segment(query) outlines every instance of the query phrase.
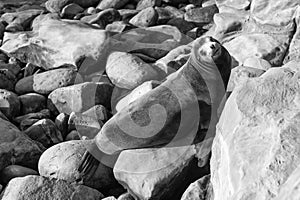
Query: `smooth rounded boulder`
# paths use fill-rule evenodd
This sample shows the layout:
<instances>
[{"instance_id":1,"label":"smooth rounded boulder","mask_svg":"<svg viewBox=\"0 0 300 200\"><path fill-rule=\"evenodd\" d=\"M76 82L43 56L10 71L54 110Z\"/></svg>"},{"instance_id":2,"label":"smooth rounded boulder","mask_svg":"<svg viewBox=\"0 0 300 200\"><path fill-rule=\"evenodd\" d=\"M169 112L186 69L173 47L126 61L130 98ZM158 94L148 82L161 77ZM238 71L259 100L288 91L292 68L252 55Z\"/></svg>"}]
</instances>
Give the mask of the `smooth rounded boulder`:
<instances>
[{"instance_id":1,"label":"smooth rounded boulder","mask_svg":"<svg viewBox=\"0 0 300 200\"><path fill-rule=\"evenodd\" d=\"M95 172L93 173L84 175L79 172L78 169L81 159L85 151L85 145L91 144L91 141L85 140L71 140L73 141L64 142L54 146L46 150L42 155L39 161L38 167L40 175L51 178L55 178L68 181L69 182L73 182L81 179L83 182L83 184L97 189L104 189L113 186L116 182L113 176L112 169L100 163L100 164L95 167Z\"/></svg>"},{"instance_id":2,"label":"smooth rounded boulder","mask_svg":"<svg viewBox=\"0 0 300 200\"><path fill-rule=\"evenodd\" d=\"M38 175L38 172L32 169L25 167L17 165L11 165L3 169L0 173L0 182L5 185L12 179L18 177L24 177L28 175Z\"/></svg>"},{"instance_id":3,"label":"smooth rounded boulder","mask_svg":"<svg viewBox=\"0 0 300 200\"><path fill-rule=\"evenodd\" d=\"M40 94L48 94L55 90L55 89L75 84L75 82L82 82L82 78L81 78L80 74L77 73L76 70L68 68L62 68L60 69L56 69L36 74L24 78L18 81L15 87L15 89L18 94L22 94L34 92Z\"/></svg>"},{"instance_id":4,"label":"smooth rounded boulder","mask_svg":"<svg viewBox=\"0 0 300 200\"><path fill-rule=\"evenodd\" d=\"M108 76L113 83L115 85L121 88L129 89L133 89L139 85L146 81L152 80L156 80L159 76L158 72L150 65L144 62L138 57L125 52L114 52L109 55L106 68L106 72Z\"/></svg>"},{"instance_id":5,"label":"smooth rounded boulder","mask_svg":"<svg viewBox=\"0 0 300 200\"><path fill-rule=\"evenodd\" d=\"M40 111L46 108L47 100L45 96L39 94L33 93L27 93L29 94L22 95L18 97L20 101L21 107L21 111L22 115L25 115L31 113L35 113Z\"/></svg>"}]
</instances>

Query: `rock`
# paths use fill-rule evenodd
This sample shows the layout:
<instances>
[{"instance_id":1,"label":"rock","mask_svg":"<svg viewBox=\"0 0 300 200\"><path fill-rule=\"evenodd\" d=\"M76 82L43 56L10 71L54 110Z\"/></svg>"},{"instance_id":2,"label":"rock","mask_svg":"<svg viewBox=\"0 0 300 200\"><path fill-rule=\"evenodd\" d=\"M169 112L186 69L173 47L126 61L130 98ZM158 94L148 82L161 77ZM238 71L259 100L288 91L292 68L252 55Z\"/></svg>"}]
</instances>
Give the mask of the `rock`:
<instances>
[{"instance_id":1,"label":"rock","mask_svg":"<svg viewBox=\"0 0 300 200\"><path fill-rule=\"evenodd\" d=\"M116 21L112 23L107 25L105 28L105 30L112 32L119 33L121 33L129 30L135 27L130 24L125 23L122 21Z\"/></svg>"},{"instance_id":2,"label":"rock","mask_svg":"<svg viewBox=\"0 0 300 200\"><path fill-rule=\"evenodd\" d=\"M4 35L5 29L5 27L3 23L1 21L0 26L0 41L2 41Z\"/></svg>"},{"instance_id":3,"label":"rock","mask_svg":"<svg viewBox=\"0 0 300 200\"><path fill-rule=\"evenodd\" d=\"M117 200L135 200L133 196L131 194L127 193L123 194L117 198L119 199Z\"/></svg>"},{"instance_id":4,"label":"rock","mask_svg":"<svg viewBox=\"0 0 300 200\"><path fill-rule=\"evenodd\" d=\"M157 60L155 64L162 67L168 68L168 67L173 69L176 70L177 70L183 66L188 60L191 52L192 46L190 45L182 45L170 51L167 55L162 58L158 60Z\"/></svg>"},{"instance_id":5,"label":"rock","mask_svg":"<svg viewBox=\"0 0 300 200\"><path fill-rule=\"evenodd\" d=\"M79 133L77 130L73 130L68 134L67 135L65 138L65 141L80 140L81 140Z\"/></svg>"},{"instance_id":6,"label":"rock","mask_svg":"<svg viewBox=\"0 0 300 200\"><path fill-rule=\"evenodd\" d=\"M84 11L84 8L83 8L77 4L73 3L67 5L62 9L61 13L61 17L63 18L72 19L78 14Z\"/></svg>"},{"instance_id":7,"label":"rock","mask_svg":"<svg viewBox=\"0 0 300 200\"><path fill-rule=\"evenodd\" d=\"M75 130L77 130L79 134L80 138L81 138L84 136L89 139L93 139L100 131L102 126L103 126L103 122L101 120L82 114L72 112L70 115L68 123L68 131Z\"/></svg>"},{"instance_id":8,"label":"rock","mask_svg":"<svg viewBox=\"0 0 300 200\"><path fill-rule=\"evenodd\" d=\"M299 6L299 2L291 0L288 0L283 2L279 2L275 0L270 0L266 1L262 0L255 0L251 2L250 12L253 19L260 24L267 25L273 25L278 27L282 26L283 27L287 25L293 20L293 16L295 12ZM276 15L272 14L276 13Z\"/></svg>"},{"instance_id":9,"label":"rock","mask_svg":"<svg viewBox=\"0 0 300 200\"><path fill-rule=\"evenodd\" d=\"M73 3L77 4L82 7L84 8L88 8L88 7L97 5L98 2L99 4L99 0L48 0L45 4L46 9L51 12L54 13L58 13L67 5Z\"/></svg>"},{"instance_id":10,"label":"rock","mask_svg":"<svg viewBox=\"0 0 300 200\"><path fill-rule=\"evenodd\" d=\"M294 15L295 16L294 19L296 23L296 26L297 28L295 33L290 44L287 54L284 60L284 63L286 63L292 60L300 60L300 41L300 8L298 8Z\"/></svg>"},{"instance_id":11,"label":"rock","mask_svg":"<svg viewBox=\"0 0 300 200\"><path fill-rule=\"evenodd\" d=\"M121 9L119 10L118 10L122 18L122 21L127 22L129 22L130 19L138 13L139 13L139 11L134 9Z\"/></svg>"},{"instance_id":12,"label":"rock","mask_svg":"<svg viewBox=\"0 0 300 200\"><path fill-rule=\"evenodd\" d=\"M28 113L28 114L17 117L14 120L14 122L18 124L22 124L22 120L23 121L27 119L36 119L38 120L48 118L46 119L50 118L50 111L48 109L44 109L36 113ZM21 130L25 130L23 129L21 128Z\"/></svg>"},{"instance_id":13,"label":"rock","mask_svg":"<svg viewBox=\"0 0 300 200\"><path fill-rule=\"evenodd\" d=\"M242 30L244 25L248 19L249 18L249 14L242 12L236 12L232 13L226 12L222 12L224 13L216 13L214 16L214 21L216 25L215 35L217 35L217 37L221 39L221 38L225 37L226 34L228 34L241 31Z\"/></svg>"},{"instance_id":14,"label":"rock","mask_svg":"<svg viewBox=\"0 0 300 200\"><path fill-rule=\"evenodd\" d=\"M239 0L235 1L229 0L216 0L215 2L216 4L219 8L223 6L230 7L240 10L243 10L249 8L250 4L251 1L247 0Z\"/></svg>"},{"instance_id":15,"label":"rock","mask_svg":"<svg viewBox=\"0 0 300 200\"><path fill-rule=\"evenodd\" d=\"M168 4L176 6L177 5L178 6L180 4L186 4L190 1L186 0L161 0L164 2Z\"/></svg>"},{"instance_id":16,"label":"rock","mask_svg":"<svg viewBox=\"0 0 300 200\"><path fill-rule=\"evenodd\" d=\"M161 6L161 0L141 0L139 1L138 2L138 3L136 7L136 10L141 10L145 9L149 7L154 7L159 6L157 7Z\"/></svg>"},{"instance_id":17,"label":"rock","mask_svg":"<svg viewBox=\"0 0 300 200\"><path fill-rule=\"evenodd\" d=\"M48 15L41 17L32 24L33 30L28 32L22 32L13 34L6 32L3 40L4 42L0 49L25 63L31 63L47 70L64 66L81 67L85 68L89 66L97 68L101 59L103 49L108 41L107 42L108 35L104 30L100 30L82 22L78 21L59 20L50 15Z\"/></svg>"},{"instance_id":18,"label":"rock","mask_svg":"<svg viewBox=\"0 0 300 200\"><path fill-rule=\"evenodd\" d=\"M266 71L272 67L269 62L263 59L262 59L255 57L251 57L249 58L248 58L244 61L243 66L246 66L259 69L264 70Z\"/></svg>"},{"instance_id":19,"label":"rock","mask_svg":"<svg viewBox=\"0 0 300 200\"><path fill-rule=\"evenodd\" d=\"M168 22L170 20L174 18L183 18L184 16L184 12L174 7L170 6L165 6L167 7L157 7L155 8L158 14L158 18L157 23L160 24L164 24Z\"/></svg>"},{"instance_id":20,"label":"rock","mask_svg":"<svg viewBox=\"0 0 300 200\"><path fill-rule=\"evenodd\" d=\"M177 199L184 191L184 187L188 185L191 178L188 176L192 174L194 179L206 170L197 167L197 162L193 162L193 158L196 153L195 146L182 146L180 147L154 148L134 150L128 150L122 151L114 167L114 174L116 178L135 198L144 200L149 199Z\"/></svg>"},{"instance_id":21,"label":"rock","mask_svg":"<svg viewBox=\"0 0 300 200\"><path fill-rule=\"evenodd\" d=\"M15 93L2 89L0 89L0 110L7 118L12 119L20 114L20 102L17 95Z\"/></svg>"},{"instance_id":22,"label":"rock","mask_svg":"<svg viewBox=\"0 0 300 200\"><path fill-rule=\"evenodd\" d=\"M141 11L128 22L135 26L140 27L147 27L155 25L158 19L158 14L156 10L152 7L147 7L149 8L146 8Z\"/></svg>"},{"instance_id":23,"label":"rock","mask_svg":"<svg viewBox=\"0 0 300 200\"><path fill-rule=\"evenodd\" d=\"M0 178L1 182L3 185L7 185L10 180L17 177L23 177L29 175L38 175L38 172L32 169L17 165L11 165L3 169L0 173Z\"/></svg>"},{"instance_id":24,"label":"rock","mask_svg":"<svg viewBox=\"0 0 300 200\"><path fill-rule=\"evenodd\" d=\"M15 164L35 169L39 158L42 153L45 149L41 144L32 140L22 133L11 123L7 121L0 118L0 131L1 135L0 140L0 171L6 167L10 165Z\"/></svg>"},{"instance_id":25,"label":"rock","mask_svg":"<svg viewBox=\"0 0 300 200\"><path fill-rule=\"evenodd\" d=\"M45 146L47 148L54 145L55 144L57 144L63 141L63 138L61 133L56 126L54 122L53 122L49 119L42 119L35 123L30 127L23 132L31 138L31 139L39 142Z\"/></svg>"},{"instance_id":26,"label":"rock","mask_svg":"<svg viewBox=\"0 0 300 200\"><path fill-rule=\"evenodd\" d=\"M97 7L98 8L101 10L106 10L104 9L112 8L119 9L126 5L129 1L130 0L102 0Z\"/></svg>"},{"instance_id":27,"label":"rock","mask_svg":"<svg viewBox=\"0 0 300 200\"><path fill-rule=\"evenodd\" d=\"M99 25L100 28L105 29L105 28L107 25L112 23L112 22L121 20L121 16L118 10L117 10L113 8L109 8L111 9L107 9L95 14L83 17L82 19L81 17L81 21L83 21L91 24L95 24Z\"/></svg>"},{"instance_id":28,"label":"rock","mask_svg":"<svg viewBox=\"0 0 300 200\"><path fill-rule=\"evenodd\" d=\"M115 197L111 196L112 197L107 197L101 200L117 200Z\"/></svg>"},{"instance_id":29,"label":"rock","mask_svg":"<svg viewBox=\"0 0 300 200\"><path fill-rule=\"evenodd\" d=\"M55 120L55 124L61 133L63 138L67 138L66 137L68 133L68 125L69 115L68 115L64 113L60 113L56 118Z\"/></svg>"},{"instance_id":30,"label":"rock","mask_svg":"<svg viewBox=\"0 0 300 200\"><path fill-rule=\"evenodd\" d=\"M233 91L235 87L239 87L250 78L253 78L261 76L264 72L265 74L265 70L251 67L243 66L239 66L231 70L231 73L227 88L228 93Z\"/></svg>"},{"instance_id":31,"label":"rock","mask_svg":"<svg viewBox=\"0 0 300 200\"><path fill-rule=\"evenodd\" d=\"M259 33L253 33L249 34L242 34L239 36L228 42L224 43L225 47L236 61L240 64L244 63L246 59L250 57L254 57L261 58L266 60L273 66L280 66L283 60L285 53L287 49L288 42L290 35L285 35L280 37L279 34L275 37L271 35L267 34Z\"/></svg>"},{"instance_id":32,"label":"rock","mask_svg":"<svg viewBox=\"0 0 300 200\"><path fill-rule=\"evenodd\" d=\"M119 101L118 102L116 106L116 112L118 112L122 110L122 109L126 107L131 103L137 99L153 89L159 85L161 83L158 81L149 81L145 82L137 87L131 92L126 96Z\"/></svg>"},{"instance_id":33,"label":"rock","mask_svg":"<svg viewBox=\"0 0 300 200\"><path fill-rule=\"evenodd\" d=\"M12 28L15 26L20 26L21 28L21 30L28 30L31 23L35 17L43 13L43 10L37 9L29 9L31 10L26 10L18 12L8 13L3 14L0 19L0 21L5 21L9 26L6 27L6 30L9 31L13 31L13 29L9 29L8 27Z\"/></svg>"},{"instance_id":34,"label":"rock","mask_svg":"<svg viewBox=\"0 0 300 200\"><path fill-rule=\"evenodd\" d=\"M72 141L64 142L54 146L46 150L42 155L39 161L39 171L40 175L51 178L55 178L68 181L69 182L73 182L77 180L82 179L83 184L93 188L100 189L104 189L113 186L116 182L113 176L112 169L100 163L96 171L92 174L88 174L84 177L78 172L78 168L83 155L86 150L86 145L89 145L91 142L87 140L74 140Z\"/></svg>"},{"instance_id":35,"label":"rock","mask_svg":"<svg viewBox=\"0 0 300 200\"><path fill-rule=\"evenodd\" d=\"M21 105L21 113L24 115L31 113L35 113L40 111L46 108L47 98L42 95L41 95L34 93L27 93L29 94L22 95L18 97L20 101Z\"/></svg>"},{"instance_id":36,"label":"rock","mask_svg":"<svg viewBox=\"0 0 300 200\"><path fill-rule=\"evenodd\" d=\"M121 88L129 89L133 89L144 82L150 80L154 80L160 78L158 72L152 68L152 66L144 62L139 58L135 56L128 53L122 52L114 52L109 55L106 68L106 72L113 84Z\"/></svg>"},{"instance_id":37,"label":"rock","mask_svg":"<svg viewBox=\"0 0 300 200\"><path fill-rule=\"evenodd\" d=\"M21 178L16 178L12 179L3 193L2 200L6 200L37 199L41 199L41 196L43 199L64 200L72 200L79 199L94 200L98 200L104 198L102 194L96 190L85 186L74 184L67 183L66 181L45 178L41 176L36 176L32 175Z\"/></svg>"},{"instance_id":38,"label":"rock","mask_svg":"<svg viewBox=\"0 0 300 200\"><path fill-rule=\"evenodd\" d=\"M109 112L104 106L100 105L96 105L92 107L91 108L84 112L83 111L83 115L91 117L101 121L105 122L112 116Z\"/></svg>"},{"instance_id":39,"label":"rock","mask_svg":"<svg viewBox=\"0 0 300 200\"><path fill-rule=\"evenodd\" d=\"M178 46L187 44L191 42L192 40L183 34L175 27L167 25L159 25L161 26L156 26L145 28L134 29L126 32L127 33L119 34L114 36L115 40L120 41L127 41L122 43L117 43L118 46L125 45L118 49L131 53L139 53L143 54L152 58L159 59L166 55L170 51Z\"/></svg>"},{"instance_id":40,"label":"rock","mask_svg":"<svg viewBox=\"0 0 300 200\"><path fill-rule=\"evenodd\" d=\"M77 73L74 69L64 68L60 68L62 69L56 69L44 72L30 76L24 78L18 81L15 87L15 89L18 94L22 94L31 92L35 92L41 94L48 94L57 89L63 87L71 85L82 81L81 75Z\"/></svg>"},{"instance_id":41,"label":"rock","mask_svg":"<svg viewBox=\"0 0 300 200\"><path fill-rule=\"evenodd\" d=\"M181 199L182 200L207 200L207 193L208 187L210 183L210 175L206 175L208 176L205 176L191 184L184 193Z\"/></svg>"},{"instance_id":42,"label":"rock","mask_svg":"<svg viewBox=\"0 0 300 200\"><path fill-rule=\"evenodd\" d=\"M193 29L196 26L193 23L185 21L184 19L179 18L176 18L169 20L167 24L173 26L177 27L181 32L185 34L189 31Z\"/></svg>"},{"instance_id":43,"label":"rock","mask_svg":"<svg viewBox=\"0 0 300 200\"><path fill-rule=\"evenodd\" d=\"M15 76L16 76L20 73L21 69L21 67L16 63L8 63L0 62L0 69L4 69L9 71Z\"/></svg>"},{"instance_id":44,"label":"rock","mask_svg":"<svg viewBox=\"0 0 300 200\"><path fill-rule=\"evenodd\" d=\"M215 13L218 13L218 9L216 5L212 5L212 6L205 7L203 8L199 7L192 9L189 10L185 13L184 18L186 21L193 22L199 24L205 24L209 23L213 21L213 17Z\"/></svg>"},{"instance_id":45,"label":"rock","mask_svg":"<svg viewBox=\"0 0 300 200\"><path fill-rule=\"evenodd\" d=\"M53 112L56 108L60 113L70 114L72 112L77 112L81 113L96 105L100 104L104 106L109 109L110 107L110 100L113 88L111 84L101 83L86 82L84 83L75 85L61 88L57 89L51 93L48 97L48 106Z\"/></svg>"},{"instance_id":46,"label":"rock","mask_svg":"<svg viewBox=\"0 0 300 200\"><path fill-rule=\"evenodd\" d=\"M11 91L13 91L15 86L15 84L17 80L16 76L9 70L7 69L0 69L0 87L1 89L5 89Z\"/></svg>"},{"instance_id":47,"label":"rock","mask_svg":"<svg viewBox=\"0 0 300 200\"><path fill-rule=\"evenodd\" d=\"M213 188L214 200L230 200L234 198L237 200L246 199L294 199L298 194L296 187L298 183L300 153L298 136L299 128L299 62L292 61L288 63L283 67L270 69L258 78L250 79L240 87L234 90L228 100L218 123L216 136L213 143L211 163L211 180Z\"/></svg>"},{"instance_id":48,"label":"rock","mask_svg":"<svg viewBox=\"0 0 300 200\"><path fill-rule=\"evenodd\" d=\"M36 73L39 69L38 67L30 63L27 63L24 69L24 73L23 77L27 77L32 75Z\"/></svg>"}]
</instances>

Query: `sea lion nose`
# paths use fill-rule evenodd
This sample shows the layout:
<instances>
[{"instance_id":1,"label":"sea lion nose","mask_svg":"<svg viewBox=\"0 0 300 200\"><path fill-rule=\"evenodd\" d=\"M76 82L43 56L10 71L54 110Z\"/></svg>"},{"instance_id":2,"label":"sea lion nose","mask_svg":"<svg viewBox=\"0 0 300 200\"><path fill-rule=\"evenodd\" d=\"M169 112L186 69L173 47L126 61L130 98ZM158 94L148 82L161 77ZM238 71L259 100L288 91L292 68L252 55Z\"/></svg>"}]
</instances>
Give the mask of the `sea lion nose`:
<instances>
[{"instance_id":1,"label":"sea lion nose","mask_svg":"<svg viewBox=\"0 0 300 200\"><path fill-rule=\"evenodd\" d=\"M216 47L214 43L210 45L210 48L214 50Z\"/></svg>"}]
</instances>

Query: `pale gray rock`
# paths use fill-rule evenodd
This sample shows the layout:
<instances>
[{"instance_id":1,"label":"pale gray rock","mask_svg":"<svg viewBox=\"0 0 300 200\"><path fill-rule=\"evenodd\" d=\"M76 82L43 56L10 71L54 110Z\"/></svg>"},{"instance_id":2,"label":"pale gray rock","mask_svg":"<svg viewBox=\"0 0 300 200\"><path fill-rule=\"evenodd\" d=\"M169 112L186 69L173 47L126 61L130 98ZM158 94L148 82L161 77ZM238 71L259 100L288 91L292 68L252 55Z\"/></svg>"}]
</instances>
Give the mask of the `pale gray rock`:
<instances>
[{"instance_id":1,"label":"pale gray rock","mask_svg":"<svg viewBox=\"0 0 300 200\"><path fill-rule=\"evenodd\" d=\"M71 85L82 82L82 78L80 74L75 70L70 68L63 68L59 69L56 69L36 74L24 78L18 81L15 87L16 92L19 94L23 94L33 92L41 94L48 94L57 89L63 87Z\"/></svg>"},{"instance_id":2,"label":"pale gray rock","mask_svg":"<svg viewBox=\"0 0 300 200\"><path fill-rule=\"evenodd\" d=\"M259 77L250 79L240 87L235 89L229 98L227 102L217 126L217 131L212 150L211 167L211 178L214 194L214 200L241 200L247 198L250 200L267 199L273 200L286 199L296 199L300 196L297 188L299 173L299 161L300 153L298 136L299 128L299 62L292 61L279 68L272 68Z\"/></svg>"},{"instance_id":3,"label":"pale gray rock","mask_svg":"<svg viewBox=\"0 0 300 200\"><path fill-rule=\"evenodd\" d=\"M89 109L94 106L99 104L103 105L107 108L110 108L110 100L113 89L112 84L102 83L85 82L80 84L70 86L56 89L48 96L48 107L53 111L57 110L60 113L64 113L69 114L72 112L77 112L81 113Z\"/></svg>"},{"instance_id":4,"label":"pale gray rock","mask_svg":"<svg viewBox=\"0 0 300 200\"><path fill-rule=\"evenodd\" d=\"M102 194L96 190L85 186L75 184L71 184L67 182L62 180L50 179L40 176L29 175L25 177L12 179L9 183L2 195L2 200L12 200L35 199L39 199L44 198L42 199L61 200L74 200L78 199L93 200L98 200L104 198Z\"/></svg>"}]
</instances>

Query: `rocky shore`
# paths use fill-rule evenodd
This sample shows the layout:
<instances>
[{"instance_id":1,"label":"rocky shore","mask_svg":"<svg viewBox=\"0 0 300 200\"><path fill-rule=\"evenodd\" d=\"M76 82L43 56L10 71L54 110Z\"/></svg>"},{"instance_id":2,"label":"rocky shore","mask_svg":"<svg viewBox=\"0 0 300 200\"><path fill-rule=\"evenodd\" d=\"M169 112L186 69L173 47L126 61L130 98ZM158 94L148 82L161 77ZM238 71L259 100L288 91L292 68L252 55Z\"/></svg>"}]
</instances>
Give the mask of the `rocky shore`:
<instances>
[{"instance_id":1,"label":"rocky shore","mask_svg":"<svg viewBox=\"0 0 300 200\"><path fill-rule=\"evenodd\" d=\"M0 0L0 200L7 200L224 200L298 200L300 196L299 186L300 162L300 2L294 0L74 0ZM211 62L192 63L192 54L197 59L207 53L201 49L195 53L200 38L211 38L208 46L217 54L222 54L221 59L214 59L220 73L214 77L187 69L188 64L212 67ZM80 169L89 147L96 145L118 153L109 154L93 168L84 173ZM228 84L224 77L225 71L220 66L230 68L231 72ZM226 48L230 61L223 55ZM183 134L185 139L175 140ZM217 92L210 92L217 88Z\"/></svg>"}]
</instances>

